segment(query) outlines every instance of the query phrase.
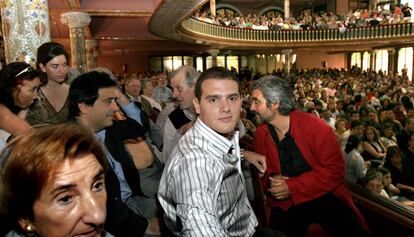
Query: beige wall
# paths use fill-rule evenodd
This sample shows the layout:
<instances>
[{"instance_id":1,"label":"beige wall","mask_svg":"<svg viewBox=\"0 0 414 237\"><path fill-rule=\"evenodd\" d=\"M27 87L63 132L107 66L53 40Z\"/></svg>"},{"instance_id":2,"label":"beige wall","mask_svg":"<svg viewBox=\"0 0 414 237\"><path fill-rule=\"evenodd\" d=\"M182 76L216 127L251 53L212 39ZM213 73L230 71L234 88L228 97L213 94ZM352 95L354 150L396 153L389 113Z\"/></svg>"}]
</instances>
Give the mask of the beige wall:
<instances>
[{"instance_id":1,"label":"beige wall","mask_svg":"<svg viewBox=\"0 0 414 237\"><path fill-rule=\"evenodd\" d=\"M346 55L345 53L333 54L328 54L324 52L314 51L294 51L297 55L296 60L296 68L300 69L313 68L322 68L323 66L323 62L325 61L327 62L327 66L331 68L346 68L347 64Z\"/></svg>"}]
</instances>

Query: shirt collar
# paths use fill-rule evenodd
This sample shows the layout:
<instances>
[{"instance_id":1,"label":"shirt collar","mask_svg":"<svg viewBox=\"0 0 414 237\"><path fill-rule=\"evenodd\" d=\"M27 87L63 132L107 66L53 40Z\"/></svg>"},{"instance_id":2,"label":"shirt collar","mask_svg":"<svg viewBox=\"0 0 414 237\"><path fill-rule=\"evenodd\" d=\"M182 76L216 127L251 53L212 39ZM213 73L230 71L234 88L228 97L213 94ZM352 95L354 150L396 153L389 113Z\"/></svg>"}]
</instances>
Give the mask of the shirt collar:
<instances>
[{"instance_id":1,"label":"shirt collar","mask_svg":"<svg viewBox=\"0 0 414 237\"><path fill-rule=\"evenodd\" d=\"M105 129L104 129L100 130L100 131L96 133L96 135L101 142L104 142L106 133Z\"/></svg>"},{"instance_id":2,"label":"shirt collar","mask_svg":"<svg viewBox=\"0 0 414 237\"><path fill-rule=\"evenodd\" d=\"M141 100L140 96L136 97L133 96L127 93L125 93L130 101L134 101L141 102Z\"/></svg>"},{"instance_id":3,"label":"shirt collar","mask_svg":"<svg viewBox=\"0 0 414 237\"><path fill-rule=\"evenodd\" d=\"M204 137L209 141L209 145L207 149L214 153L221 154L228 154L228 153L233 146L233 154L237 154L238 150L234 150L238 148L239 131L235 131L231 139L230 140L227 138L221 135L209 127L198 117L196 122L194 126L195 131L200 134Z\"/></svg>"}]
</instances>

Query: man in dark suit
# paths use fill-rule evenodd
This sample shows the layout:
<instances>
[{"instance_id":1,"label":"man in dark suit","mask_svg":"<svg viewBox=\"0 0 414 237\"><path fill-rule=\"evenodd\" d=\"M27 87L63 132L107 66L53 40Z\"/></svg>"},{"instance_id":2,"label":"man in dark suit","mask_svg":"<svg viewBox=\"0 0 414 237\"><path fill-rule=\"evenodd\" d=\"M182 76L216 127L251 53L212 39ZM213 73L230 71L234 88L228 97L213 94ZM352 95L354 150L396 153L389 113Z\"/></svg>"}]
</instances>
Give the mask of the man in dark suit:
<instances>
[{"instance_id":1,"label":"man in dark suit","mask_svg":"<svg viewBox=\"0 0 414 237\"><path fill-rule=\"evenodd\" d=\"M107 132L106 129L112 126L115 113L119 111L119 104L128 115L137 116L135 110L135 114L131 113L131 108L135 107L134 103L129 103L128 99L117 89L115 81L111 79L108 74L100 72L90 72L81 75L73 81L70 88L68 101L69 103L69 115L70 119L92 130L101 142L105 151L111 167L110 171L106 174L107 206L107 216L105 225L105 229L112 234L116 236L142 236L145 234L159 234L159 226L157 218L151 218L147 217L149 210L145 208L150 206L150 200L146 200L141 190L139 173L130 157L122 144L122 138L117 136L116 132Z\"/></svg>"}]
</instances>

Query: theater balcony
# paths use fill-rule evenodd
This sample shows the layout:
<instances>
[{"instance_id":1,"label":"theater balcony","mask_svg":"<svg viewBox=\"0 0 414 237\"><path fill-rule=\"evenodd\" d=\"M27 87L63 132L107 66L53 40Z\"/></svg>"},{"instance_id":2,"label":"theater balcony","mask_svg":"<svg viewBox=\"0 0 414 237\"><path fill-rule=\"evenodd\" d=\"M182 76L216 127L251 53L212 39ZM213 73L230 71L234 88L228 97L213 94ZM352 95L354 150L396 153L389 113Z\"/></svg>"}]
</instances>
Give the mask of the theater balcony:
<instances>
[{"instance_id":1,"label":"theater balcony","mask_svg":"<svg viewBox=\"0 0 414 237\"><path fill-rule=\"evenodd\" d=\"M359 47L364 46L370 47L374 44L392 43L394 45L411 43L414 38L414 24L410 23L386 25L376 27L354 28L348 29L341 33L338 29L330 30L264 30L242 29L217 25L201 21L192 17L188 17L182 21L177 30L180 34L186 37L200 42L201 41L210 44L255 48L290 48L313 47L334 47L340 45L355 45Z\"/></svg>"},{"instance_id":2,"label":"theater balcony","mask_svg":"<svg viewBox=\"0 0 414 237\"><path fill-rule=\"evenodd\" d=\"M243 48L253 50L270 48L275 49L326 48L337 49L337 51L358 50L371 50L377 48L381 48L411 45L414 39L414 25L410 23L392 24L374 27L353 28L347 29L342 33L337 29L331 30L262 30L244 29L217 25L202 21L192 17L191 14L208 1L199 1L193 0L187 1L169 0L162 3L159 8L151 18L149 25L149 29L153 34L170 39L184 42L200 44L222 49L228 48L239 49Z\"/></svg>"}]
</instances>

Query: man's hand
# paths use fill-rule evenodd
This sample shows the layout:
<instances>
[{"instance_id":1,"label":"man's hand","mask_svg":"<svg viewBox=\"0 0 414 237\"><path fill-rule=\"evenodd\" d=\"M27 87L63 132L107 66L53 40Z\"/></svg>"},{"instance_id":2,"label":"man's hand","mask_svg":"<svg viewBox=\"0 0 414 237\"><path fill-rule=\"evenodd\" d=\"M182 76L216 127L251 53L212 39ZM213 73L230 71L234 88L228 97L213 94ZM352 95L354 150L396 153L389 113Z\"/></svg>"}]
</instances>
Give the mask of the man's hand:
<instances>
[{"instance_id":1,"label":"man's hand","mask_svg":"<svg viewBox=\"0 0 414 237\"><path fill-rule=\"evenodd\" d=\"M123 94L121 90L117 88L115 91L115 95L117 100L117 102L120 106L124 106L128 104L129 102L129 100L125 94Z\"/></svg>"},{"instance_id":2,"label":"man's hand","mask_svg":"<svg viewBox=\"0 0 414 237\"><path fill-rule=\"evenodd\" d=\"M272 176L274 177L269 177L270 183L270 188L267 190L278 200L284 200L289 198L290 197L290 193L289 188L286 182L289 178L285 176Z\"/></svg>"},{"instance_id":3,"label":"man's hand","mask_svg":"<svg viewBox=\"0 0 414 237\"><path fill-rule=\"evenodd\" d=\"M191 121L193 122L189 122L180 127L178 131L181 135L185 134L187 130L194 126L195 122L196 121Z\"/></svg>"},{"instance_id":4,"label":"man's hand","mask_svg":"<svg viewBox=\"0 0 414 237\"><path fill-rule=\"evenodd\" d=\"M257 153L250 151L245 151L247 150L243 151L243 154L241 154L244 158L246 160L257 168L260 173L261 177L262 177L267 168L266 157Z\"/></svg>"},{"instance_id":5,"label":"man's hand","mask_svg":"<svg viewBox=\"0 0 414 237\"><path fill-rule=\"evenodd\" d=\"M158 218L152 218L148 220L148 227L145 233L149 235L161 236L160 227L160 223Z\"/></svg>"}]
</instances>

